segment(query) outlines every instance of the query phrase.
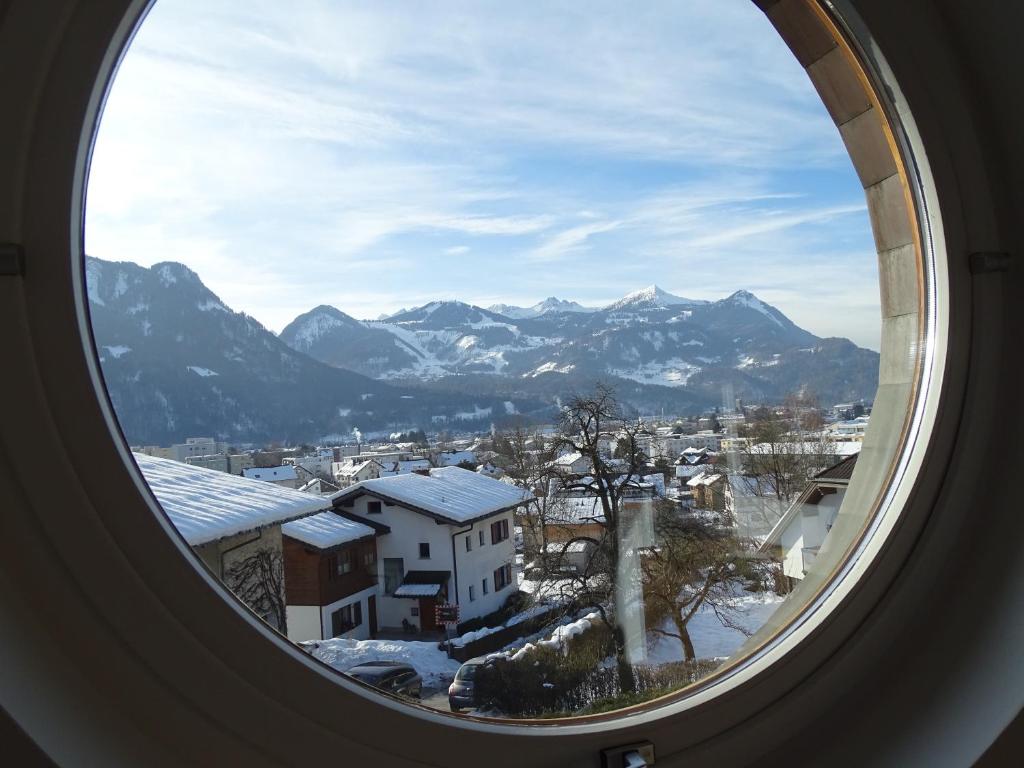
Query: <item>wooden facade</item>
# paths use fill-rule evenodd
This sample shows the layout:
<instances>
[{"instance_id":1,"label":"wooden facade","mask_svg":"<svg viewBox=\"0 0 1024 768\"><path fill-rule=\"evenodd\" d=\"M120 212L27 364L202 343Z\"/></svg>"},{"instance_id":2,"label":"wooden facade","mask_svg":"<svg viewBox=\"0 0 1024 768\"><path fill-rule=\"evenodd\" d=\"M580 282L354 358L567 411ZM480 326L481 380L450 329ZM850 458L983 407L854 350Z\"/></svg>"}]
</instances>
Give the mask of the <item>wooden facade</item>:
<instances>
[{"instance_id":1,"label":"wooden facade","mask_svg":"<svg viewBox=\"0 0 1024 768\"><path fill-rule=\"evenodd\" d=\"M286 578L286 600L288 605L306 605L325 606L366 589L376 586L378 582L375 539L371 537L322 550L284 535L283 544Z\"/></svg>"}]
</instances>

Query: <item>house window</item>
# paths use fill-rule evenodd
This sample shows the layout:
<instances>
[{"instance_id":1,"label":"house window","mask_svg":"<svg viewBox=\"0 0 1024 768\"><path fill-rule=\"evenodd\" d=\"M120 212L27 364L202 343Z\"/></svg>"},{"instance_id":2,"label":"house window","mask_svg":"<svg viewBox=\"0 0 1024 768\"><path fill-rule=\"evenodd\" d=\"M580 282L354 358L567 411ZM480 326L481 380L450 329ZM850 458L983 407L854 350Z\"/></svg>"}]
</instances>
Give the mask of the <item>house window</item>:
<instances>
[{"instance_id":1,"label":"house window","mask_svg":"<svg viewBox=\"0 0 1024 768\"><path fill-rule=\"evenodd\" d=\"M479 545L484 547L485 543L485 534L483 530L478 531Z\"/></svg>"},{"instance_id":2,"label":"house window","mask_svg":"<svg viewBox=\"0 0 1024 768\"><path fill-rule=\"evenodd\" d=\"M352 569L352 553L347 551L340 552L337 558L336 570L338 575L343 575L349 573Z\"/></svg>"},{"instance_id":3,"label":"house window","mask_svg":"<svg viewBox=\"0 0 1024 768\"><path fill-rule=\"evenodd\" d=\"M337 555L332 555L327 558L327 570L328 580L334 580L337 578L338 570L338 559Z\"/></svg>"},{"instance_id":4,"label":"house window","mask_svg":"<svg viewBox=\"0 0 1024 768\"><path fill-rule=\"evenodd\" d=\"M474 585L469 585L468 590L469 594L469 598L470 602L475 600L475 589Z\"/></svg>"},{"instance_id":5,"label":"house window","mask_svg":"<svg viewBox=\"0 0 1024 768\"><path fill-rule=\"evenodd\" d=\"M491 524L490 528L491 534L491 543L494 544L509 538L509 528L507 519L502 519Z\"/></svg>"},{"instance_id":6,"label":"house window","mask_svg":"<svg viewBox=\"0 0 1024 768\"><path fill-rule=\"evenodd\" d=\"M468 552L472 550L472 540L471 536L465 536L465 550Z\"/></svg>"},{"instance_id":7,"label":"house window","mask_svg":"<svg viewBox=\"0 0 1024 768\"><path fill-rule=\"evenodd\" d=\"M369 501L367 504L367 514L381 514L382 505L380 501Z\"/></svg>"},{"instance_id":8,"label":"house window","mask_svg":"<svg viewBox=\"0 0 1024 768\"><path fill-rule=\"evenodd\" d=\"M419 545L419 555L420 559L430 559L430 544L422 542Z\"/></svg>"},{"instance_id":9,"label":"house window","mask_svg":"<svg viewBox=\"0 0 1024 768\"><path fill-rule=\"evenodd\" d=\"M370 567L375 565L376 561L376 553L375 549L367 549L363 555L363 562L364 566Z\"/></svg>"},{"instance_id":10,"label":"house window","mask_svg":"<svg viewBox=\"0 0 1024 768\"><path fill-rule=\"evenodd\" d=\"M384 558L384 575L385 579L384 590L386 595L391 595L401 584L404 574L404 560L401 558Z\"/></svg>"},{"instance_id":11,"label":"house window","mask_svg":"<svg viewBox=\"0 0 1024 768\"><path fill-rule=\"evenodd\" d=\"M507 564L493 571L495 591L499 591L511 583L511 564Z\"/></svg>"},{"instance_id":12,"label":"house window","mask_svg":"<svg viewBox=\"0 0 1024 768\"><path fill-rule=\"evenodd\" d=\"M362 611L361 602L356 603L343 606L332 613L331 616L332 636L336 637L357 627L362 624Z\"/></svg>"},{"instance_id":13,"label":"house window","mask_svg":"<svg viewBox=\"0 0 1024 768\"><path fill-rule=\"evenodd\" d=\"M488 580L486 577L482 579L482 593L485 595L489 593Z\"/></svg>"}]
</instances>

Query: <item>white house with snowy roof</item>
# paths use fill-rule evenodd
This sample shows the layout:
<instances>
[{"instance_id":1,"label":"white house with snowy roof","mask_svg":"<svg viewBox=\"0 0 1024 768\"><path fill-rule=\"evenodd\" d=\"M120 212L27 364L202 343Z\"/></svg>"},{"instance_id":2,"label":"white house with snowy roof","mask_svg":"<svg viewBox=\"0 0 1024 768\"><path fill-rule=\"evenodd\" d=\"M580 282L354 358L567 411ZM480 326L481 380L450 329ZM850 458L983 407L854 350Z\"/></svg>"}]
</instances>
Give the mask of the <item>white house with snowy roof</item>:
<instances>
[{"instance_id":1,"label":"white house with snowy roof","mask_svg":"<svg viewBox=\"0 0 1024 768\"><path fill-rule=\"evenodd\" d=\"M476 456L473 450L452 450L439 452L436 457L436 461L439 466L444 467L456 466L462 464L476 464Z\"/></svg>"},{"instance_id":2,"label":"white house with snowy roof","mask_svg":"<svg viewBox=\"0 0 1024 768\"><path fill-rule=\"evenodd\" d=\"M459 621L480 617L499 609L517 584L513 538L513 512L531 498L524 489L457 467L432 468L428 474L413 473L367 480L345 489L334 496L335 508L352 519L373 526L385 526L389 531L376 537L381 589L376 616L382 629L411 628L429 632L438 629L434 607L444 604L459 606Z\"/></svg>"},{"instance_id":3,"label":"white house with snowy roof","mask_svg":"<svg viewBox=\"0 0 1024 768\"><path fill-rule=\"evenodd\" d=\"M391 531L386 525L359 522L352 516L333 509L282 525L287 611L288 638L297 642L338 637L368 639L377 633L377 601L379 586L376 538Z\"/></svg>"},{"instance_id":4,"label":"white house with snowy roof","mask_svg":"<svg viewBox=\"0 0 1024 768\"><path fill-rule=\"evenodd\" d=\"M243 470L243 476L248 479L271 483L295 490L300 484L299 478L294 465L280 465L282 466L270 467L248 468Z\"/></svg>"},{"instance_id":5,"label":"white house with snowy roof","mask_svg":"<svg viewBox=\"0 0 1024 768\"><path fill-rule=\"evenodd\" d=\"M180 462L136 453L134 458L151 490L172 524L211 572L269 624L281 630L286 628L282 538L281 525L330 508L330 498L297 491L269 482L262 482ZM265 565L281 575L280 583L273 588L257 575Z\"/></svg>"},{"instance_id":6,"label":"white house with snowy roof","mask_svg":"<svg viewBox=\"0 0 1024 768\"><path fill-rule=\"evenodd\" d=\"M373 459L350 462L337 462L333 464L333 475L339 487L343 488L365 480L379 478L385 470L384 465L378 461Z\"/></svg>"}]
</instances>

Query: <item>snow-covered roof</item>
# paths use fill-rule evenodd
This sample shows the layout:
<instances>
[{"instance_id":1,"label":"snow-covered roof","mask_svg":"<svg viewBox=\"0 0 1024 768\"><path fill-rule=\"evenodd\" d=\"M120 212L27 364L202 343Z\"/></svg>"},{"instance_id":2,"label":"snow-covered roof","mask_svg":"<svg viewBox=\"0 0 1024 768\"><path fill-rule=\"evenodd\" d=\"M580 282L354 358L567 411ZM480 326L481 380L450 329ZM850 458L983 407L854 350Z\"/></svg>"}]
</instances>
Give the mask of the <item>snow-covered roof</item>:
<instances>
[{"instance_id":1,"label":"snow-covered roof","mask_svg":"<svg viewBox=\"0 0 1024 768\"><path fill-rule=\"evenodd\" d=\"M558 466L570 466L583 458L582 454L578 452L564 454L556 458L552 463Z\"/></svg>"},{"instance_id":2,"label":"snow-covered roof","mask_svg":"<svg viewBox=\"0 0 1024 768\"><path fill-rule=\"evenodd\" d=\"M384 468L378 461L370 459L362 462L358 464L354 464L350 466L344 466L339 469L339 474L350 475L356 475L370 465L375 464L379 467Z\"/></svg>"},{"instance_id":3,"label":"snow-covered roof","mask_svg":"<svg viewBox=\"0 0 1024 768\"><path fill-rule=\"evenodd\" d=\"M814 442L758 443L751 446L749 452L755 454L778 455L814 455L845 457L858 453L861 449L861 444L856 442L844 442L825 441L821 442Z\"/></svg>"},{"instance_id":4,"label":"snow-covered roof","mask_svg":"<svg viewBox=\"0 0 1024 768\"><path fill-rule=\"evenodd\" d=\"M551 553L562 553L563 551L567 553L580 553L586 551L588 545L593 546L589 542L581 540L570 542L567 547L564 542L550 542L545 547L545 551Z\"/></svg>"},{"instance_id":5,"label":"snow-covered roof","mask_svg":"<svg viewBox=\"0 0 1024 768\"><path fill-rule=\"evenodd\" d=\"M521 488L459 467L432 468L428 475L414 473L383 477L359 482L333 496L335 500L354 498L367 493L384 498L396 504L456 523L462 523L490 516L528 501L532 496Z\"/></svg>"},{"instance_id":6,"label":"snow-covered roof","mask_svg":"<svg viewBox=\"0 0 1024 768\"><path fill-rule=\"evenodd\" d=\"M281 465L283 466L260 468L249 468L243 469L243 476L250 479L271 482L276 481L293 480L297 479L296 471L294 465Z\"/></svg>"},{"instance_id":7,"label":"snow-covered roof","mask_svg":"<svg viewBox=\"0 0 1024 768\"><path fill-rule=\"evenodd\" d=\"M604 524L605 520L603 508L598 496L594 495L584 496L559 496L546 510L545 523L560 525L576 525L594 523Z\"/></svg>"},{"instance_id":8,"label":"snow-covered roof","mask_svg":"<svg viewBox=\"0 0 1024 768\"><path fill-rule=\"evenodd\" d=\"M393 597L433 597L437 595L441 588L440 584L402 584L393 593Z\"/></svg>"},{"instance_id":9,"label":"snow-covered roof","mask_svg":"<svg viewBox=\"0 0 1024 768\"><path fill-rule=\"evenodd\" d=\"M368 526L341 516L331 510L287 523L282 526L282 533L292 538L322 550L374 535L375 531Z\"/></svg>"},{"instance_id":10,"label":"snow-covered roof","mask_svg":"<svg viewBox=\"0 0 1024 768\"><path fill-rule=\"evenodd\" d=\"M463 450L461 451L446 451L438 454L438 461L442 467L456 466L461 463L475 463L476 459L474 452L469 450Z\"/></svg>"},{"instance_id":11,"label":"snow-covered roof","mask_svg":"<svg viewBox=\"0 0 1024 768\"><path fill-rule=\"evenodd\" d=\"M233 535L313 514L330 506L329 498L316 496L275 485L193 465L136 453L134 457L147 483L175 527L192 547Z\"/></svg>"},{"instance_id":12,"label":"snow-covered roof","mask_svg":"<svg viewBox=\"0 0 1024 768\"><path fill-rule=\"evenodd\" d=\"M723 476L719 474L709 474L705 473L692 478L687 483L688 487L708 486L718 481Z\"/></svg>"}]
</instances>

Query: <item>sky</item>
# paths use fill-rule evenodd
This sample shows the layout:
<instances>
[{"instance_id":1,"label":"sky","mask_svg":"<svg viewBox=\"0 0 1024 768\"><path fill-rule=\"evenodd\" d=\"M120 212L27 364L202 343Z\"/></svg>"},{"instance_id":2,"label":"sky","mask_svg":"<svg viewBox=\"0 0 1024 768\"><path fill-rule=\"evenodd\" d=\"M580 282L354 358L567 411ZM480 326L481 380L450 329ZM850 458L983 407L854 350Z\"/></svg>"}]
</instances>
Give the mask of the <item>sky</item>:
<instances>
[{"instance_id":1,"label":"sky","mask_svg":"<svg viewBox=\"0 0 1024 768\"><path fill-rule=\"evenodd\" d=\"M98 131L87 190L86 249L91 256L148 265L164 261L184 262L231 308L251 314L274 331L321 303L365 320L439 299L530 305L552 295L598 307L651 283L688 298L718 299L740 289L750 290L817 335L845 337L878 350L880 330L877 266L863 192L834 125L798 63L751 0L657 0L650 2L475 2L158 0L136 34L112 85Z\"/></svg>"}]
</instances>

